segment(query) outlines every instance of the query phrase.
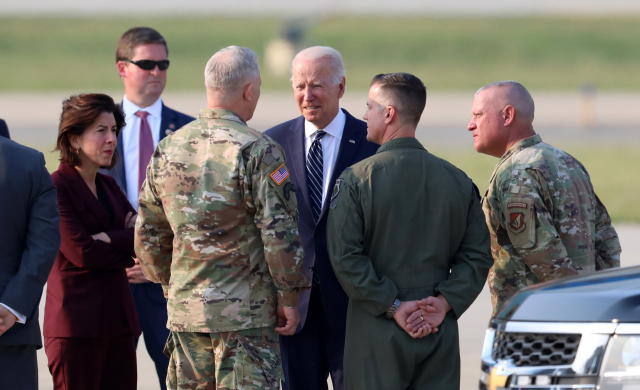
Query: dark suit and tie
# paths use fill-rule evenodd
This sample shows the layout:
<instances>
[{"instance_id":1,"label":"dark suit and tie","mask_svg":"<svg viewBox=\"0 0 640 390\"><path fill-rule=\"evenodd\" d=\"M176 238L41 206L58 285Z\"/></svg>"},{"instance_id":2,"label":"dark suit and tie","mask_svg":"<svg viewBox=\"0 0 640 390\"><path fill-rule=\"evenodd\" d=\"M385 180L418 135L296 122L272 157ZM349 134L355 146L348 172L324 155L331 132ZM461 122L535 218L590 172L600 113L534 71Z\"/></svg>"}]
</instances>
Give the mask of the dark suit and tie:
<instances>
[{"instance_id":1,"label":"dark suit and tie","mask_svg":"<svg viewBox=\"0 0 640 390\"><path fill-rule=\"evenodd\" d=\"M2 240L0 255L0 304L8 309L17 316L27 320L23 323L16 322L6 333L0 335L0 388L29 390L38 388L36 350L42 348L42 341L38 317L40 300L43 288L54 262L60 245L59 214L55 188L51 178L45 167L44 157L41 153L16 143L4 137L0 137L0 236Z\"/></svg>"},{"instance_id":2,"label":"dark suit and tie","mask_svg":"<svg viewBox=\"0 0 640 390\"><path fill-rule=\"evenodd\" d=\"M301 320L296 335L280 337L283 368L286 380L282 383L285 390L327 390L327 378L330 374L335 390L343 389L342 367L348 298L335 276L327 253L326 232L327 213L332 189L338 176L348 167L374 154L379 146L366 141L367 124L351 116L346 110L342 110L346 118L339 143L339 147L331 175L325 179L322 174L329 150L321 146L332 136L323 131L316 131L310 139L308 157L305 153L305 118L302 116L269 129L265 133L281 145L284 149L298 200L299 220L299 231L304 247L304 267L313 277L314 287L302 293L298 306Z\"/></svg>"}]
</instances>

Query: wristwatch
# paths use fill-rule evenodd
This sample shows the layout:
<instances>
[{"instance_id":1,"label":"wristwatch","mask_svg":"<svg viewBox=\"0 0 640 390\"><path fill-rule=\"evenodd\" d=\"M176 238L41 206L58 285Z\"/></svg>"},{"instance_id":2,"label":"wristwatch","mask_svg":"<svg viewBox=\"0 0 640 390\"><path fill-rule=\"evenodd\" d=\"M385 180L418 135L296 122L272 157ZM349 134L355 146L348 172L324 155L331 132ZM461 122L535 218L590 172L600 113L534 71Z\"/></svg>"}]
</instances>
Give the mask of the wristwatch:
<instances>
[{"instance_id":1,"label":"wristwatch","mask_svg":"<svg viewBox=\"0 0 640 390\"><path fill-rule=\"evenodd\" d=\"M396 298L393 303L391 307L385 312L385 317L388 319L393 319L393 317L399 307L401 303L401 301L400 300Z\"/></svg>"}]
</instances>

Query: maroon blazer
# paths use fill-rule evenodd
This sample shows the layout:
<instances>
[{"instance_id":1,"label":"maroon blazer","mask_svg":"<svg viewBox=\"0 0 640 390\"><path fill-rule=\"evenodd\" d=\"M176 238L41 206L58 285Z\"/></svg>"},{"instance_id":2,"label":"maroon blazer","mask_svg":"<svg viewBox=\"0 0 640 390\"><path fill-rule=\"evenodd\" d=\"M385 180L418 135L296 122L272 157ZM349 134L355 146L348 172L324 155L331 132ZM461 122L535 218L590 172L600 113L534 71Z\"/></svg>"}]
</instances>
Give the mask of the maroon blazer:
<instances>
[{"instance_id":1,"label":"maroon blazer","mask_svg":"<svg viewBox=\"0 0 640 390\"><path fill-rule=\"evenodd\" d=\"M57 189L57 196L60 213L61 246L48 280L43 331L44 337L110 337L120 335L128 329L134 337L139 337L141 332L134 302L125 269L133 266L135 254L133 248L134 228L125 229L124 218L129 211L136 213L112 177L98 173L96 179L100 183L114 213L113 226L108 214L75 169L62 162L57 171L52 174L53 183ZM111 238L111 245L90 236L104 231Z\"/></svg>"}]
</instances>

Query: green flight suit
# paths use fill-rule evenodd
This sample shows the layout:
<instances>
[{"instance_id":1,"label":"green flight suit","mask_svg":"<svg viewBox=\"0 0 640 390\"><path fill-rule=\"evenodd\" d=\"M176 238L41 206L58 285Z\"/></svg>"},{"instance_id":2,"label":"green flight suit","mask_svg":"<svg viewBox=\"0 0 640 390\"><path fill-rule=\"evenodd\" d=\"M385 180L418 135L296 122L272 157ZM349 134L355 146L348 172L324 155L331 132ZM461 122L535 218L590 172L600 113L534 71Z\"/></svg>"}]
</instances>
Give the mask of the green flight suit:
<instances>
[{"instance_id":1,"label":"green flight suit","mask_svg":"<svg viewBox=\"0 0 640 390\"><path fill-rule=\"evenodd\" d=\"M333 191L327 228L328 250L334 270L350 301L348 311L344 363L345 385L346 390L433 389L459 389L460 371L457 320L481 292L493 261L490 250L490 238L481 206L477 188L463 172L447 162L428 153L416 138L400 138L384 143L375 155L356 164L343 172ZM452 307L437 332L420 339L413 339L392 320L385 319L384 314L397 298L404 301L421 299L442 294Z\"/></svg>"}]
</instances>

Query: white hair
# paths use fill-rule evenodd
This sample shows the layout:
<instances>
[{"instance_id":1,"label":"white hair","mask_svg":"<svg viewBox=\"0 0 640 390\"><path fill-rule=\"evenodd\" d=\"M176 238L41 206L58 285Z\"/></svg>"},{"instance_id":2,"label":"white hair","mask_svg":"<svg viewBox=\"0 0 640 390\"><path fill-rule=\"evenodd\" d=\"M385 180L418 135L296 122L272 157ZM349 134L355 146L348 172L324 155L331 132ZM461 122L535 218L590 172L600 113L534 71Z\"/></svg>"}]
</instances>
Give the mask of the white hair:
<instances>
[{"instance_id":1,"label":"white hair","mask_svg":"<svg viewBox=\"0 0 640 390\"><path fill-rule=\"evenodd\" d=\"M346 73L343 59L339 51L330 47L322 46L314 46L301 51L293 58L291 69L292 76L291 80L293 83L293 71L296 60L301 59L314 60L318 60L322 58L328 58L331 60L332 70L332 80L335 85L340 84L346 77Z\"/></svg>"},{"instance_id":2,"label":"white hair","mask_svg":"<svg viewBox=\"0 0 640 390\"><path fill-rule=\"evenodd\" d=\"M225 94L236 91L243 86L241 83L250 78L255 78L259 77L258 56L254 51L248 48L233 46L228 46L215 53L208 61L204 71L205 79L205 85L209 88L221 91Z\"/></svg>"}]
</instances>

